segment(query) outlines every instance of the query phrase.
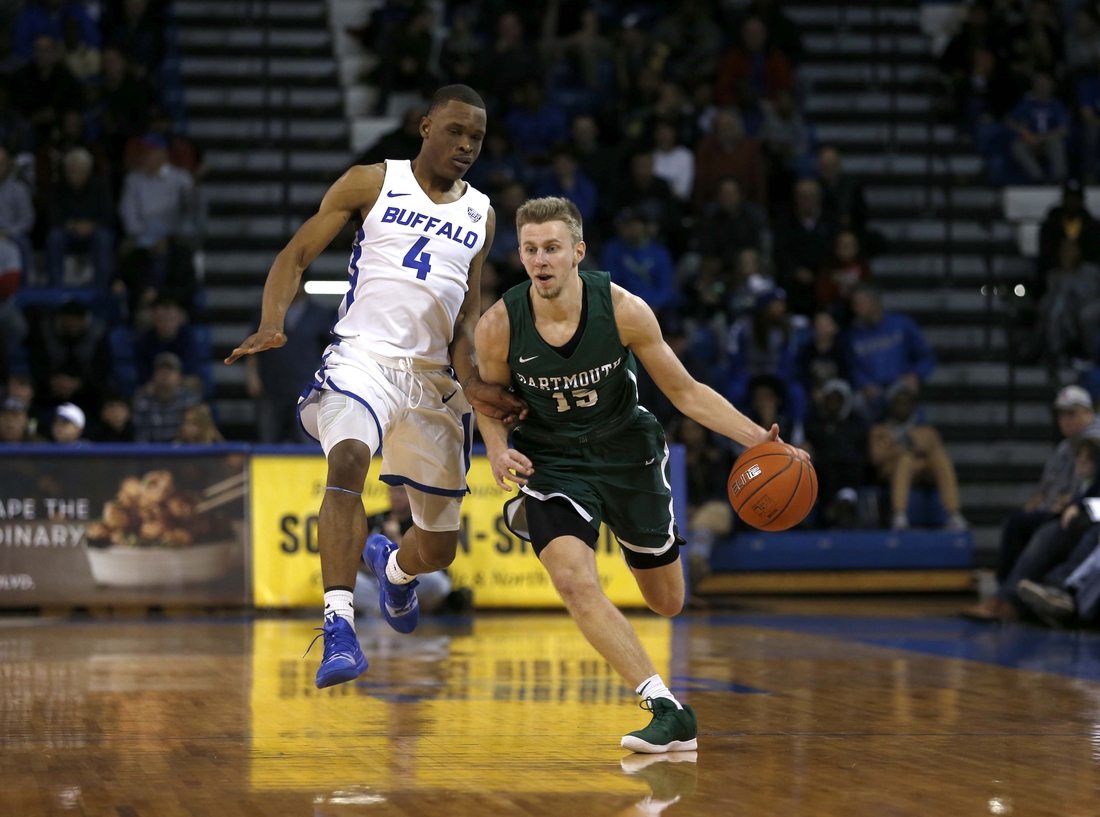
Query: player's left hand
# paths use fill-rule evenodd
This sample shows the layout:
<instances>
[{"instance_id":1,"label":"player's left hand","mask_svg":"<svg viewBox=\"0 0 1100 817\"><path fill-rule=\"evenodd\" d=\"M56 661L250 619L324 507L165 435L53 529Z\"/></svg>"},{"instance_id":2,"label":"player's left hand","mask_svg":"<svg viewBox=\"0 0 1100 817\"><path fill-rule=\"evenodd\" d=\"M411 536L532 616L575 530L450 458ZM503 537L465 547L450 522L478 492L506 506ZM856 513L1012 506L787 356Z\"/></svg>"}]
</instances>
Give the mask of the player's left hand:
<instances>
[{"instance_id":1,"label":"player's left hand","mask_svg":"<svg viewBox=\"0 0 1100 817\"><path fill-rule=\"evenodd\" d=\"M502 421L507 425L518 421L527 416L528 406L505 387L495 384L486 383L475 375L469 379L464 387L464 393L467 400L474 409L485 416Z\"/></svg>"},{"instance_id":2,"label":"player's left hand","mask_svg":"<svg viewBox=\"0 0 1100 817\"><path fill-rule=\"evenodd\" d=\"M511 486L507 484L506 479L519 485L526 485L528 481L526 477L533 473L533 465L527 457L515 449L509 448L495 456L491 456L490 460L494 478L499 487L508 492L512 491Z\"/></svg>"}]
</instances>

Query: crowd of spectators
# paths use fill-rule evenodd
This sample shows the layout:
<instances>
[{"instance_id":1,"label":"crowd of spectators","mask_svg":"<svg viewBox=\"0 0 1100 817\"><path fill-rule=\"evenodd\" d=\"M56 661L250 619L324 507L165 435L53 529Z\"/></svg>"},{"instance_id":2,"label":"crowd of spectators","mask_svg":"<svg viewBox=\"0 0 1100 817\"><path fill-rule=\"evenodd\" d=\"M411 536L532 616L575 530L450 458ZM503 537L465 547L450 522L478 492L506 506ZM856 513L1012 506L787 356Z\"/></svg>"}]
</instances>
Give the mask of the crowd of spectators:
<instances>
[{"instance_id":1,"label":"crowd of spectators","mask_svg":"<svg viewBox=\"0 0 1100 817\"><path fill-rule=\"evenodd\" d=\"M193 259L196 243L197 184L204 170L197 146L176 132L180 123L171 115L174 81L165 69L168 0L27 0L0 8L0 391L4 396L3 441L159 441L219 435L189 428L184 417L210 387L202 375L208 352L199 316Z\"/></svg>"},{"instance_id":2,"label":"crowd of spectators","mask_svg":"<svg viewBox=\"0 0 1100 817\"><path fill-rule=\"evenodd\" d=\"M923 523L963 528L954 470L938 435L925 421L918 397L936 361L914 320L885 308L869 262L882 241L868 228L867 207L860 184L846 173L836 147L818 144L802 112L801 32L775 0L733 4L687 0L666 6L550 0L527 7L486 2L448 4L441 43L432 43L432 13L417 3L388 2L374 12L366 26L351 31L378 60L379 68L365 79L379 88L379 109L404 120L360 158L362 163L415 156L423 101L439 84L463 81L483 94L490 124L483 151L466 178L490 196L500 223L507 224L527 197L550 195L569 197L583 214L588 267L609 271L614 282L644 298L657 311L668 340L689 369L762 424L778 423L785 440L812 449L823 484L821 508L810 525L907 528L910 486L938 488L945 513ZM690 524L695 541L729 532L730 505L719 499L736 449L676 414L643 373L639 385L642 400L688 448ZM482 277L483 309L525 276L513 231L499 229ZM265 396L274 383L260 373L250 390ZM292 433L285 408L276 425ZM307 320L301 335L315 331Z\"/></svg>"}]
</instances>

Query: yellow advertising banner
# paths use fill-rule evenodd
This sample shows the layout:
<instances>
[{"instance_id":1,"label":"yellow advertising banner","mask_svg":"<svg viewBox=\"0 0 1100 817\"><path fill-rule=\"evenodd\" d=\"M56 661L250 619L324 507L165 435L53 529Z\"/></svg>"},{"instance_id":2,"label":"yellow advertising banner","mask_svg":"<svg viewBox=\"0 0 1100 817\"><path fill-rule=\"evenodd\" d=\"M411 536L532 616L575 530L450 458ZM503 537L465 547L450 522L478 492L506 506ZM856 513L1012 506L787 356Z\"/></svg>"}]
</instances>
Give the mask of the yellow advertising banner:
<instances>
[{"instance_id":1,"label":"yellow advertising banner","mask_svg":"<svg viewBox=\"0 0 1100 817\"><path fill-rule=\"evenodd\" d=\"M323 597L317 536L317 515L324 494L326 463L322 456L280 456L254 455L251 459L251 512L254 603L258 608L322 606ZM463 501L459 549L449 572L455 588L471 587L476 607L562 607L546 572L528 544L511 533L504 523L503 502L510 496L496 485L487 458L474 456L468 476L470 492ZM604 526L597 544L597 566L602 587L614 604L625 607L644 606L643 598L611 532ZM375 479L377 461L364 489L363 500L369 516L389 509L389 487Z\"/></svg>"}]
</instances>

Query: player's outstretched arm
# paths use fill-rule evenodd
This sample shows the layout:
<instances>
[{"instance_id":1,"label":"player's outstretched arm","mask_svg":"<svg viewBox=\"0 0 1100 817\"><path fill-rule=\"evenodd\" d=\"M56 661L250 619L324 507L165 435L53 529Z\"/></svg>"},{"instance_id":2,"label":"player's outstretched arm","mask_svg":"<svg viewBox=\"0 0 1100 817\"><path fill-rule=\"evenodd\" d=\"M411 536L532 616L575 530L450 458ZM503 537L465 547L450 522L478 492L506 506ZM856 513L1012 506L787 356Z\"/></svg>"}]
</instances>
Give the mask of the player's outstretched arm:
<instances>
[{"instance_id":1,"label":"player's outstretched arm","mask_svg":"<svg viewBox=\"0 0 1100 817\"><path fill-rule=\"evenodd\" d=\"M228 365L241 357L284 345L287 339L283 331L285 315L295 295L303 271L330 243L356 213L367 213L373 206L383 186L385 165L354 166L343 174L328 190L316 214L306 221L276 258L269 272L264 288L261 321L257 332L245 340L225 361Z\"/></svg>"},{"instance_id":2,"label":"player's outstretched arm","mask_svg":"<svg viewBox=\"0 0 1100 817\"><path fill-rule=\"evenodd\" d=\"M765 430L745 416L724 398L708 386L697 381L692 377L665 341L657 319L650 307L642 299L613 284L613 299L616 321L622 343L632 350L656 384L680 412L712 430L747 446L778 439L778 426Z\"/></svg>"},{"instance_id":3,"label":"player's outstretched arm","mask_svg":"<svg viewBox=\"0 0 1100 817\"><path fill-rule=\"evenodd\" d=\"M481 250L471 263L468 276L468 290L456 321L450 353L453 368L469 403L482 415L510 423L522 418L526 412L526 405L512 394L505 386L485 382L479 374L475 356L475 329L481 316L480 282L483 263L489 252L495 235L496 218L494 209L490 207L486 220L486 240Z\"/></svg>"},{"instance_id":4,"label":"player's outstretched arm","mask_svg":"<svg viewBox=\"0 0 1100 817\"><path fill-rule=\"evenodd\" d=\"M480 380L505 390L512 380L508 358L510 343L510 328L507 310L502 300L498 301L481 318L476 327L475 342ZM514 449L509 448L507 427L502 420L485 414L479 410L478 422L497 484L507 492L512 490L505 480L509 480L520 485L528 483L524 477L533 473L533 466L529 459Z\"/></svg>"}]
</instances>

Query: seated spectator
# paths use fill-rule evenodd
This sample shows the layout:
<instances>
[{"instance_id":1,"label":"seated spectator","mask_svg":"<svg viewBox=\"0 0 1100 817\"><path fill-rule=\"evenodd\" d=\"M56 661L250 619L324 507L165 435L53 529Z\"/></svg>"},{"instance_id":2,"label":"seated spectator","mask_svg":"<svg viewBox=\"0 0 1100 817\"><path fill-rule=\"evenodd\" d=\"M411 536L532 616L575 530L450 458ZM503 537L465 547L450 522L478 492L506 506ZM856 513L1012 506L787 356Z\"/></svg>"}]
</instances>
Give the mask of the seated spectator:
<instances>
[{"instance_id":1,"label":"seated spectator","mask_svg":"<svg viewBox=\"0 0 1100 817\"><path fill-rule=\"evenodd\" d=\"M556 147L564 144L568 138L567 118L563 110L546 102L543 84L536 80L528 80L521 87L521 105L512 109L504 118L504 125L513 146L528 162L543 163L549 159L551 151Z\"/></svg>"},{"instance_id":2,"label":"seated spectator","mask_svg":"<svg viewBox=\"0 0 1100 817\"><path fill-rule=\"evenodd\" d=\"M35 213L30 192L26 184L15 174L11 157L5 149L0 146L0 259L3 263L0 272L10 275L15 258L10 247L3 248L2 244L14 244L17 249L21 276L26 282L30 279L34 270L34 251L29 234L35 223Z\"/></svg>"},{"instance_id":3,"label":"seated spectator","mask_svg":"<svg viewBox=\"0 0 1100 817\"><path fill-rule=\"evenodd\" d=\"M852 299L853 321L847 332L846 344L853 387L860 392L867 405L870 418L880 417L885 409L884 398L886 390L900 381L914 394L918 394L922 383L931 373L935 366L935 357L916 323L908 316L883 310L880 292L872 285L862 284L853 291Z\"/></svg>"},{"instance_id":4,"label":"seated spectator","mask_svg":"<svg viewBox=\"0 0 1100 817\"><path fill-rule=\"evenodd\" d=\"M859 240L856 234L850 231L842 231L836 235L832 252L818 275L816 287L816 301L818 309L836 307L846 324L850 308L850 300L854 288L871 277L871 270L862 253Z\"/></svg>"},{"instance_id":5,"label":"seated spectator","mask_svg":"<svg viewBox=\"0 0 1100 817\"><path fill-rule=\"evenodd\" d=\"M311 300L304 290L309 275L307 270L286 313L283 330L287 341L282 347L270 349L259 355L249 355L244 358L247 374L247 388L249 396L256 401L260 440L265 443L295 442L302 443L311 441L297 422L297 400L303 390L313 379L321 356L330 341L331 311ZM483 267L482 284L487 280Z\"/></svg>"},{"instance_id":6,"label":"seated spectator","mask_svg":"<svg viewBox=\"0 0 1100 817\"><path fill-rule=\"evenodd\" d=\"M477 10L470 6L460 6L451 13L450 30L443 42L439 59L440 67L446 82L457 84L476 84L474 80L485 45L483 38L476 29ZM415 156L415 151L410 157Z\"/></svg>"},{"instance_id":7,"label":"seated spectator","mask_svg":"<svg viewBox=\"0 0 1100 817\"><path fill-rule=\"evenodd\" d=\"M1065 53L1063 27L1058 13L1048 0L1032 0L1023 5L1023 17L1017 25L1006 30L1000 44L1002 52L1017 72L1030 74L1043 73L1052 75L1063 70ZM1011 16L1002 13L1007 9L998 9L993 22L1002 22L997 18Z\"/></svg>"},{"instance_id":8,"label":"seated spectator","mask_svg":"<svg viewBox=\"0 0 1100 817\"><path fill-rule=\"evenodd\" d=\"M203 362L200 355L200 349L194 334L194 328L186 322L186 314L175 300L163 295L152 304L151 313L152 327L136 338L134 346L135 366L138 386L144 385L152 379L155 358L163 352L171 352L180 359L186 387L196 391L201 391L199 379Z\"/></svg>"},{"instance_id":9,"label":"seated spectator","mask_svg":"<svg viewBox=\"0 0 1100 817\"><path fill-rule=\"evenodd\" d=\"M65 259L71 249L87 253L90 257L96 287L106 290L110 286L114 272L114 210L107 181L102 177L92 175L93 157L85 148L76 148L66 153L64 161L64 178L56 187L51 197L50 229L47 235L46 256L49 284L55 287L65 286Z\"/></svg>"},{"instance_id":10,"label":"seated spectator","mask_svg":"<svg viewBox=\"0 0 1100 817\"><path fill-rule=\"evenodd\" d=\"M495 264L502 281L502 290L506 290L518 283L529 280L520 260L518 236L514 230L502 229L497 232L487 258ZM520 182L514 182L505 186L493 201L499 225L514 224L517 211L527 199L526 189Z\"/></svg>"},{"instance_id":11,"label":"seated spectator","mask_svg":"<svg viewBox=\"0 0 1100 817\"><path fill-rule=\"evenodd\" d=\"M865 420L853 410L854 402L851 388L847 382L837 377L823 383L815 392L811 414L805 425L806 446L812 456L820 484L819 491L824 527L855 528L858 515L858 506L856 490L869 482L870 457L868 448L869 428Z\"/></svg>"},{"instance_id":12,"label":"seated spectator","mask_svg":"<svg viewBox=\"0 0 1100 817\"><path fill-rule=\"evenodd\" d=\"M491 46L484 50L482 59L477 67L475 87L482 86L491 89L491 96L498 99L507 99L514 89L526 80L539 81L542 71L537 49L527 45L523 21L516 12L509 10L501 14L497 20L496 36Z\"/></svg>"},{"instance_id":13,"label":"seated spectator","mask_svg":"<svg viewBox=\"0 0 1100 817\"><path fill-rule=\"evenodd\" d=\"M591 7L579 9L579 14L558 14L558 4L554 4L547 9L552 15L549 20L544 18L543 52L550 61L560 61L575 78L570 84L589 91L599 92L603 83L601 68L609 63L615 52L611 41L600 32L600 17L596 9ZM576 28L570 30L566 28L566 19L574 18ZM555 17L558 24L557 32L548 31L547 23L553 24Z\"/></svg>"},{"instance_id":14,"label":"seated spectator","mask_svg":"<svg viewBox=\"0 0 1100 817\"><path fill-rule=\"evenodd\" d=\"M766 161L757 143L745 137L741 118L735 110L721 109L713 117L712 135L701 140L696 150L696 175L693 190L693 197L697 209L713 198L719 183L724 178L733 177L740 183L744 197L764 209L768 207Z\"/></svg>"},{"instance_id":15,"label":"seated spectator","mask_svg":"<svg viewBox=\"0 0 1100 817\"><path fill-rule=\"evenodd\" d=\"M89 438L94 442L107 443L129 443L135 441L135 433L131 406L127 398L118 394L111 394L104 399L99 415L98 423L94 426Z\"/></svg>"},{"instance_id":16,"label":"seated spectator","mask_svg":"<svg viewBox=\"0 0 1100 817\"><path fill-rule=\"evenodd\" d=\"M759 139L768 160L769 172L769 199L774 209L780 202L787 203L799 170L798 162L810 152L811 140L810 131L797 108L793 93L787 89L777 93L773 100L766 100L761 103L763 119Z\"/></svg>"},{"instance_id":17,"label":"seated spectator","mask_svg":"<svg viewBox=\"0 0 1100 817\"><path fill-rule=\"evenodd\" d=\"M726 492L726 485L734 462L729 450L717 444L710 430L688 417L682 417L675 431L675 438L684 445L687 478L688 514L688 556L690 581L694 589L709 572L709 560L715 538L728 535L733 528L732 510Z\"/></svg>"},{"instance_id":18,"label":"seated spectator","mask_svg":"<svg viewBox=\"0 0 1100 817\"><path fill-rule=\"evenodd\" d=\"M665 237L678 237L681 232L680 225L681 208L673 193L669 184L654 174L654 158L650 152L637 152L630 158L629 175L617 185L619 199L616 212L629 208L641 214L646 220L657 224Z\"/></svg>"},{"instance_id":19,"label":"seated spectator","mask_svg":"<svg viewBox=\"0 0 1100 817\"><path fill-rule=\"evenodd\" d=\"M512 149L506 134L496 131L490 131L486 136L484 148L478 159L464 177L474 187L489 194L494 194L511 183L521 183L527 174L527 169L522 160ZM416 149L410 153L414 158L418 153L422 139L418 136Z\"/></svg>"},{"instance_id":20,"label":"seated spectator","mask_svg":"<svg viewBox=\"0 0 1100 817\"><path fill-rule=\"evenodd\" d=\"M177 443L207 445L224 442L224 438L215 425L209 405L200 403L185 409L178 433L173 441Z\"/></svg>"},{"instance_id":21,"label":"seated spectator","mask_svg":"<svg viewBox=\"0 0 1100 817\"><path fill-rule=\"evenodd\" d=\"M1095 76L1100 70L1100 21L1097 17L1097 10L1087 5L1080 5L1076 11L1072 28L1065 35L1065 67L1073 77Z\"/></svg>"},{"instance_id":22,"label":"seated spectator","mask_svg":"<svg viewBox=\"0 0 1100 817\"><path fill-rule=\"evenodd\" d=\"M71 108L62 113L60 126L49 141L40 144L35 153L35 184L37 191L35 198L35 207L47 213L54 202L53 197L57 186L65 180L64 159L70 152L79 148L87 151L93 160L92 175L109 177L110 165L106 152L101 145L88 139L85 119L81 111Z\"/></svg>"},{"instance_id":23,"label":"seated spectator","mask_svg":"<svg viewBox=\"0 0 1100 817\"><path fill-rule=\"evenodd\" d=\"M0 405L0 444L12 444L42 442L41 438L32 433L29 422L28 407L23 401L13 396L7 396Z\"/></svg>"},{"instance_id":24,"label":"seated spectator","mask_svg":"<svg viewBox=\"0 0 1100 817\"><path fill-rule=\"evenodd\" d=\"M777 282L787 291L790 309L793 313L806 316L813 314L816 291L817 274L833 249L837 226L823 209L821 187L814 179L803 179L796 183L794 194L794 208L780 219L775 231L775 257Z\"/></svg>"},{"instance_id":25,"label":"seated spectator","mask_svg":"<svg viewBox=\"0 0 1100 817\"><path fill-rule=\"evenodd\" d=\"M23 151L34 150L34 132L32 127L20 112L13 107L11 89L2 82L9 80L0 73L0 146L14 156ZM0 45L4 41L0 36Z\"/></svg>"},{"instance_id":26,"label":"seated spectator","mask_svg":"<svg viewBox=\"0 0 1100 817\"><path fill-rule=\"evenodd\" d=\"M1074 448L1079 440L1085 438L1100 438L1100 419L1094 413L1092 401L1088 393L1079 386L1066 386L1058 394L1053 406L1058 427L1063 438L1045 464L1039 485L1020 511L1008 517L1004 525L996 569L998 581L1003 584L1032 536L1043 524L1057 519L1079 487L1074 464Z\"/></svg>"},{"instance_id":27,"label":"seated spectator","mask_svg":"<svg viewBox=\"0 0 1100 817\"><path fill-rule=\"evenodd\" d=\"M566 148L555 151L551 165L552 175L541 183L535 190L535 197L559 197L568 199L576 205L584 223L594 220L598 201L597 191L594 184L580 171L575 157Z\"/></svg>"},{"instance_id":28,"label":"seated spectator","mask_svg":"<svg viewBox=\"0 0 1100 817\"><path fill-rule=\"evenodd\" d=\"M204 177L207 170L201 150L198 145L187 137L175 132L176 127L172 118L165 110L154 106L148 110L148 130L142 137L132 136L126 142L123 160L124 167L127 172L140 168L144 162L150 141L147 137L160 137L167 144L167 160L174 167L188 172L197 184Z\"/></svg>"},{"instance_id":29,"label":"seated spectator","mask_svg":"<svg viewBox=\"0 0 1100 817\"><path fill-rule=\"evenodd\" d=\"M749 17L742 23L740 44L726 53L718 70L716 85L716 99L722 105L740 105L744 100L737 86L747 79L748 85L755 97L760 99L773 98L781 92L793 90L794 76L790 61L779 49L769 44L767 26L759 17Z\"/></svg>"},{"instance_id":30,"label":"seated spectator","mask_svg":"<svg viewBox=\"0 0 1100 817\"><path fill-rule=\"evenodd\" d=\"M6 350L14 350L20 347L27 334L27 323L15 297L22 279L23 262L19 247L12 241L0 239L0 341Z\"/></svg>"},{"instance_id":31,"label":"seated spectator","mask_svg":"<svg viewBox=\"0 0 1100 817\"><path fill-rule=\"evenodd\" d=\"M56 407L51 428L53 442L63 444L72 444L81 442L86 422L85 412L72 403L62 403Z\"/></svg>"},{"instance_id":32,"label":"seated spectator","mask_svg":"<svg viewBox=\"0 0 1100 817\"><path fill-rule=\"evenodd\" d=\"M681 0L671 6L666 16L659 20L652 32L653 39L667 48L666 75L674 81L686 83L713 75L721 53L722 32L712 18L709 5L701 0Z\"/></svg>"},{"instance_id":33,"label":"seated spectator","mask_svg":"<svg viewBox=\"0 0 1100 817\"><path fill-rule=\"evenodd\" d=\"M844 175L840 153L833 147L826 146L818 152L817 177L821 192L821 206L825 218L841 229L854 231L858 235L864 235L867 221L867 208L862 187L858 182L849 176Z\"/></svg>"},{"instance_id":34,"label":"seated spectator","mask_svg":"<svg viewBox=\"0 0 1100 817\"><path fill-rule=\"evenodd\" d=\"M989 48L980 48L974 52L968 73L955 88L955 107L958 124L971 131L983 123L999 121L1008 113L1020 96L1020 88L1003 64Z\"/></svg>"},{"instance_id":35,"label":"seated spectator","mask_svg":"<svg viewBox=\"0 0 1100 817\"><path fill-rule=\"evenodd\" d=\"M655 127L654 135L653 170L654 175L668 183L674 195L682 202L690 201L695 172L695 155L690 149L679 143L675 125L668 121L659 121Z\"/></svg>"},{"instance_id":36,"label":"seated spectator","mask_svg":"<svg viewBox=\"0 0 1100 817\"><path fill-rule=\"evenodd\" d=\"M751 0L746 9L746 15L762 19L767 27L767 41L777 48L795 65L800 63L804 53L804 49L799 28L782 9L779 0Z\"/></svg>"},{"instance_id":37,"label":"seated spectator","mask_svg":"<svg viewBox=\"0 0 1100 817\"><path fill-rule=\"evenodd\" d=\"M95 21L83 3L60 0L30 0L22 10L15 22L14 41L15 51L25 60L31 60L38 40L45 36L58 41L62 40L66 22L70 21L75 22L81 43L98 48L102 39Z\"/></svg>"},{"instance_id":38,"label":"seated spectator","mask_svg":"<svg viewBox=\"0 0 1100 817\"><path fill-rule=\"evenodd\" d=\"M1045 292L1045 273L1059 264L1063 242L1068 239L1078 242L1085 262L1100 265L1100 223L1086 210L1084 190L1078 180L1070 179L1063 186L1062 203L1048 212L1040 229L1037 268L1039 275L1035 296L1040 298Z\"/></svg>"},{"instance_id":39,"label":"seated spectator","mask_svg":"<svg viewBox=\"0 0 1100 817\"><path fill-rule=\"evenodd\" d=\"M81 25L79 21L73 18L64 20L62 39L64 47L64 65L78 82L85 82L98 78L101 65L101 55L98 46L88 43L83 39Z\"/></svg>"},{"instance_id":40,"label":"seated spectator","mask_svg":"<svg viewBox=\"0 0 1100 817\"><path fill-rule=\"evenodd\" d=\"M40 140L48 139L53 129L59 124L62 113L83 97L79 84L62 61L63 56L60 40L48 35L41 35L34 38L33 61L15 73L12 79L13 104L29 121L34 127Z\"/></svg>"},{"instance_id":41,"label":"seated spectator","mask_svg":"<svg viewBox=\"0 0 1100 817\"><path fill-rule=\"evenodd\" d=\"M75 403L88 413L96 414L109 381L111 359L107 330L101 322L91 316L86 305L77 301L69 301L61 306L51 317L34 322L35 331L29 339L29 354L32 371L37 381L36 390L41 398L43 408L66 402Z\"/></svg>"},{"instance_id":42,"label":"seated spectator","mask_svg":"<svg viewBox=\"0 0 1100 817\"><path fill-rule=\"evenodd\" d=\"M640 213L628 209L621 212L617 220L618 237L607 242L604 249L603 266L611 275L611 280L646 301L658 315L664 310L674 308L678 299L673 263L667 248L652 236Z\"/></svg>"},{"instance_id":43,"label":"seated spectator","mask_svg":"<svg viewBox=\"0 0 1100 817\"><path fill-rule=\"evenodd\" d=\"M1038 527L1000 585L996 596L960 611L964 616L981 621L998 621L1009 620L1027 611L1027 606L1020 601L1018 589L1024 580L1038 581L1072 556L1076 546L1093 524L1084 504L1085 500L1100 496L1100 482L1097 478L1100 461L1100 438L1082 437L1075 442L1072 449L1076 484L1076 491L1058 517Z\"/></svg>"},{"instance_id":44,"label":"seated spectator","mask_svg":"<svg viewBox=\"0 0 1100 817\"><path fill-rule=\"evenodd\" d=\"M1082 176L1086 185L1095 184L1097 179L1097 164L1100 159L1100 75L1089 75L1079 81L1077 87L1077 97L1078 111L1082 126Z\"/></svg>"},{"instance_id":45,"label":"seated spectator","mask_svg":"<svg viewBox=\"0 0 1100 817\"><path fill-rule=\"evenodd\" d=\"M1017 163L1035 183L1051 182L1060 183L1066 179L1068 173L1065 140L1068 132L1069 116L1064 104L1054 96L1054 81L1050 75L1038 72L1033 79L1031 92L1023 97L1007 116L1007 124L1017 132L1019 138L1012 144L1012 153ZM1049 174L1045 173L1040 162L1041 157L1049 162Z\"/></svg>"},{"instance_id":46,"label":"seated spectator","mask_svg":"<svg viewBox=\"0 0 1100 817\"><path fill-rule=\"evenodd\" d=\"M753 378L748 387L748 408L747 415L763 428L769 429L774 425L778 425L780 437L791 445L802 446L805 441L803 426L801 420L796 416L789 400L790 384L773 375L765 374Z\"/></svg>"},{"instance_id":47,"label":"seated spectator","mask_svg":"<svg viewBox=\"0 0 1100 817\"><path fill-rule=\"evenodd\" d=\"M148 121L148 112L155 102L155 92L147 81L136 76L129 69L128 61L116 47L106 47L102 54L102 98L98 106L102 135L112 167L121 172L125 166L123 160L126 143L131 137L145 134Z\"/></svg>"},{"instance_id":48,"label":"seated spectator","mask_svg":"<svg viewBox=\"0 0 1100 817\"><path fill-rule=\"evenodd\" d=\"M731 268L741 251L747 248L770 250L770 231L766 212L754 203L743 201L740 184L734 177L720 181L714 201L708 202L696 224L693 244L705 261L712 259L723 267Z\"/></svg>"},{"instance_id":49,"label":"seated spectator","mask_svg":"<svg viewBox=\"0 0 1100 817\"><path fill-rule=\"evenodd\" d=\"M1053 568L1040 580L1022 579L1016 584L1015 597L1019 605L1028 609L1048 626L1060 629L1073 622L1095 626L1100 618L1100 530L1100 524L1094 524L1085 530L1067 560Z\"/></svg>"},{"instance_id":50,"label":"seated spectator","mask_svg":"<svg viewBox=\"0 0 1100 817\"><path fill-rule=\"evenodd\" d=\"M599 141L600 130L594 118L588 114L574 118L572 125L570 146L581 170L595 185L599 195L599 217L602 224L610 221L614 214L614 206L618 199L617 189L620 173L620 158L616 149ZM586 231L590 225L585 224Z\"/></svg>"},{"instance_id":51,"label":"seated spectator","mask_svg":"<svg viewBox=\"0 0 1100 817\"><path fill-rule=\"evenodd\" d=\"M835 380L847 381L848 375L847 359L840 338L840 327L830 311L820 310L814 315L812 336L802 344L798 352L797 363L797 370L800 381L812 403L817 404L822 397L822 390L827 382Z\"/></svg>"},{"instance_id":52,"label":"seated spectator","mask_svg":"<svg viewBox=\"0 0 1100 817\"><path fill-rule=\"evenodd\" d=\"M728 376L723 391L729 401L739 407L747 407L749 403L749 383L754 378L770 374L786 383L785 395L793 391L791 403L794 416L800 419L804 416L805 405L801 387L797 382L796 367L798 350L801 343L801 324L794 321L788 313L785 295L782 289L772 286L758 293L751 318L742 318L730 328L727 351Z\"/></svg>"},{"instance_id":53,"label":"seated spectator","mask_svg":"<svg viewBox=\"0 0 1100 817\"><path fill-rule=\"evenodd\" d=\"M182 239L190 233L194 202L194 181L188 173L170 165L167 160L167 145L163 137L156 136L147 138L147 151L141 169L127 174L119 207L119 211L127 240L120 263L119 278L124 287L130 291L132 302L137 296L150 303L162 290L173 291L177 298L189 305L194 289L193 272L190 268L190 247Z\"/></svg>"},{"instance_id":54,"label":"seated spectator","mask_svg":"<svg viewBox=\"0 0 1100 817\"><path fill-rule=\"evenodd\" d=\"M906 380L894 383L886 392L887 415L884 421L872 427L870 434L870 457L881 478L890 485L893 530L909 529L907 510L910 490L915 484L933 484L939 491L943 505L949 515L945 530L963 531L969 526L961 513L957 478L954 466L937 431L929 425L918 422L914 415L916 407L916 392Z\"/></svg>"},{"instance_id":55,"label":"seated spectator","mask_svg":"<svg viewBox=\"0 0 1100 817\"><path fill-rule=\"evenodd\" d=\"M1079 243L1068 238L1063 240L1058 267L1049 271L1043 276L1045 292L1039 302L1036 338L1049 361L1056 364L1064 362L1070 357L1093 357L1098 353L1094 341L1095 327L1100 326L1100 269L1094 264L1084 264Z\"/></svg>"},{"instance_id":56,"label":"seated spectator","mask_svg":"<svg viewBox=\"0 0 1100 817\"><path fill-rule=\"evenodd\" d=\"M158 11L164 5L151 7L148 0L125 0L110 5L111 13L104 15L103 25L106 41L113 47L118 49L129 61L136 76L144 77L156 72L163 61L165 52L164 32L165 22Z\"/></svg>"},{"instance_id":57,"label":"seated spectator","mask_svg":"<svg viewBox=\"0 0 1100 817\"><path fill-rule=\"evenodd\" d=\"M729 322L733 323L752 316L757 309L757 298L776 289L775 283L766 267L759 251L751 246L741 250L736 257L733 277L724 293ZM726 281L720 281L723 287Z\"/></svg>"},{"instance_id":58,"label":"seated spectator","mask_svg":"<svg viewBox=\"0 0 1100 817\"><path fill-rule=\"evenodd\" d=\"M200 396L183 385L180 359L171 352L163 352L154 360L154 373L151 382L137 391L134 400L134 417L135 441L140 442L171 442L177 437L186 410L201 402Z\"/></svg>"},{"instance_id":59,"label":"seated spectator","mask_svg":"<svg viewBox=\"0 0 1100 817\"><path fill-rule=\"evenodd\" d=\"M423 138L420 133L421 122L426 114L426 109L422 106L414 106L405 110L400 127L384 134L377 141L355 160L356 165L366 165L380 163L388 159L415 159L423 143Z\"/></svg>"},{"instance_id":60,"label":"seated spectator","mask_svg":"<svg viewBox=\"0 0 1100 817\"><path fill-rule=\"evenodd\" d=\"M430 65L433 48L432 30L435 14L429 4L413 6L406 20L394 34L379 44L379 60L367 78L378 88L377 115L386 115L390 95L396 92L422 92L434 82Z\"/></svg>"}]
</instances>

